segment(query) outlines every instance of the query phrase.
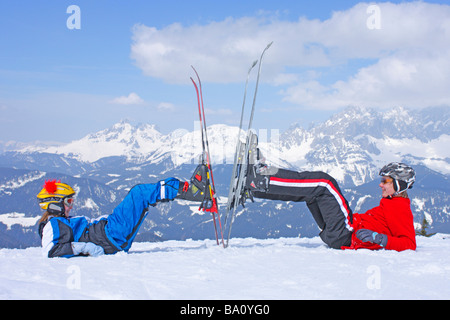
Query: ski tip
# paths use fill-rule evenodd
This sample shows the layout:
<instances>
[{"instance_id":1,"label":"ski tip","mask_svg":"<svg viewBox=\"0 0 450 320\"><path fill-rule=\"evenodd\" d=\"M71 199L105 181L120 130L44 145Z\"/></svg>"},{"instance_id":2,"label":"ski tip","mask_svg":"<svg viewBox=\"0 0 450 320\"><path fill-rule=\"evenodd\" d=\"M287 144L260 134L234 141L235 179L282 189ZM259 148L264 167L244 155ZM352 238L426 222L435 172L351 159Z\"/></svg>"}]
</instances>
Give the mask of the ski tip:
<instances>
[{"instance_id":1,"label":"ski tip","mask_svg":"<svg viewBox=\"0 0 450 320\"><path fill-rule=\"evenodd\" d=\"M255 67L255 66L258 62L258 60L255 60L252 65L251 68Z\"/></svg>"},{"instance_id":2,"label":"ski tip","mask_svg":"<svg viewBox=\"0 0 450 320\"><path fill-rule=\"evenodd\" d=\"M192 64L191 67L197 76L198 78L198 73L194 66Z\"/></svg>"},{"instance_id":3,"label":"ski tip","mask_svg":"<svg viewBox=\"0 0 450 320\"><path fill-rule=\"evenodd\" d=\"M273 43L273 41L272 41L267 45L266 50L270 48L270 47Z\"/></svg>"}]
</instances>

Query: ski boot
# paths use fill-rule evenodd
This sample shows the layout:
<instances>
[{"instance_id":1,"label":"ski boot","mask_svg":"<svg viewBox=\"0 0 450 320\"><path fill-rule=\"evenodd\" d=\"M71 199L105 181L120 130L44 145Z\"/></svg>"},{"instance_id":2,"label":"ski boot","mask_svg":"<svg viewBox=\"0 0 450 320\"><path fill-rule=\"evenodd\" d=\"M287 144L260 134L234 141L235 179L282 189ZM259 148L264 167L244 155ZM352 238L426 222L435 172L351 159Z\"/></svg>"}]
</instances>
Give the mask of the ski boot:
<instances>
[{"instance_id":1,"label":"ski boot","mask_svg":"<svg viewBox=\"0 0 450 320\"><path fill-rule=\"evenodd\" d=\"M249 145L246 164L246 170L244 173L244 181L242 189L239 196L239 203L245 208L245 203L248 199L254 202L254 198L253 191L268 193L271 170L270 167L265 164L265 160L258 146L258 138L256 134L252 133L247 141Z\"/></svg>"},{"instance_id":2,"label":"ski boot","mask_svg":"<svg viewBox=\"0 0 450 320\"><path fill-rule=\"evenodd\" d=\"M212 207L212 202L211 195L209 189L209 170L205 164L199 164L195 170L189 182L185 181L184 183L180 182L180 185L178 191L177 198L197 202L202 202L201 207L208 209Z\"/></svg>"},{"instance_id":3,"label":"ski boot","mask_svg":"<svg viewBox=\"0 0 450 320\"><path fill-rule=\"evenodd\" d=\"M268 192L271 171L270 167L265 163L265 159L258 147L258 140L255 134L250 141L249 152L248 157L249 157L247 170L246 175L246 180L245 187L246 191L250 192L254 191L265 192Z\"/></svg>"}]
</instances>

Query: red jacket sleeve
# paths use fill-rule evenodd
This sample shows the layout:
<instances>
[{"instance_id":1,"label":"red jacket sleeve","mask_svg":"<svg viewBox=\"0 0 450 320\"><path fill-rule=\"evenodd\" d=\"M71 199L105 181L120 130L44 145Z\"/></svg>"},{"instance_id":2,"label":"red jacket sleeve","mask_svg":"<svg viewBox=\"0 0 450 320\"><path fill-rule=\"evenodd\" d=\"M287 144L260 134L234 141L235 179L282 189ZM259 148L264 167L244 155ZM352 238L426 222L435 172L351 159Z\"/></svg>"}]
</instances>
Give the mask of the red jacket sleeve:
<instances>
[{"instance_id":1,"label":"red jacket sleeve","mask_svg":"<svg viewBox=\"0 0 450 320\"><path fill-rule=\"evenodd\" d=\"M393 199L383 199L380 204L383 208L384 214L385 212L386 225L389 230L388 237L388 241L385 249L400 251L407 250L416 250L416 245L415 232L412 212L410 208L410 200L405 198L395 198Z\"/></svg>"}]
</instances>

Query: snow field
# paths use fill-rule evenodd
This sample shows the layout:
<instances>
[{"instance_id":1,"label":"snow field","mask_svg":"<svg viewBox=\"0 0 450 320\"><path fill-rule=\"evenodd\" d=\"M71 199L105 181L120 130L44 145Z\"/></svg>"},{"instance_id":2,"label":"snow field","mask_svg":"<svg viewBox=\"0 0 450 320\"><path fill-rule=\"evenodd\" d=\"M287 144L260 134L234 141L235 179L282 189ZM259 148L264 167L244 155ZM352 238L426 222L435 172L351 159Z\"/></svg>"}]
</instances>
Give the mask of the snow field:
<instances>
[{"instance_id":1,"label":"snow field","mask_svg":"<svg viewBox=\"0 0 450 320\"><path fill-rule=\"evenodd\" d=\"M0 299L139 299L172 300L244 300L351 299L450 299L450 235L438 234L431 238L417 237L418 247L416 251L345 251L329 249L319 238L241 239L231 239L229 248L218 247L213 240L168 241L157 243L134 243L130 252L94 258L90 257L62 258L50 259L42 257L40 248L16 249L0 249Z\"/></svg>"}]
</instances>

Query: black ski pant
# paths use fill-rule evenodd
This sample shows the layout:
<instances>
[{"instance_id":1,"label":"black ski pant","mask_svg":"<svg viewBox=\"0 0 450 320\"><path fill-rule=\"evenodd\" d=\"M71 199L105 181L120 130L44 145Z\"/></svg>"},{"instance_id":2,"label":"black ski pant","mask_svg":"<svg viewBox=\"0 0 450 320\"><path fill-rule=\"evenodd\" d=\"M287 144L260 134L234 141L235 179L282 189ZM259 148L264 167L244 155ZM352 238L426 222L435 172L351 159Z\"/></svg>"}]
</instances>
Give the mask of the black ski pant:
<instances>
[{"instance_id":1,"label":"black ski pant","mask_svg":"<svg viewBox=\"0 0 450 320\"><path fill-rule=\"evenodd\" d=\"M351 242L351 238L352 230L351 226L352 218L352 212L335 179L323 172L298 172L281 169L279 169L276 174L270 176L268 192L253 192L254 197L275 200L301 202L305 202L321 231L319 235L326 244L332 248L339 249L343 246L349 246Z\"/></svg>"}]
</instances>

